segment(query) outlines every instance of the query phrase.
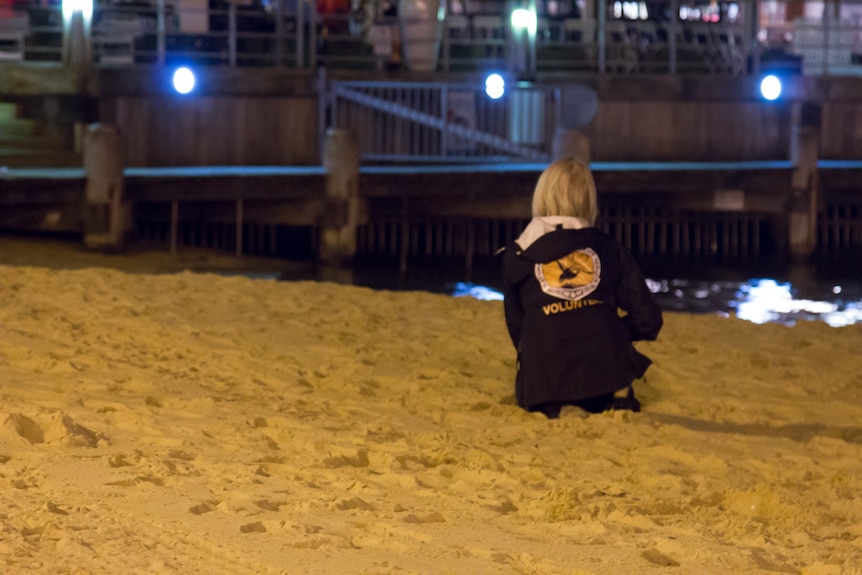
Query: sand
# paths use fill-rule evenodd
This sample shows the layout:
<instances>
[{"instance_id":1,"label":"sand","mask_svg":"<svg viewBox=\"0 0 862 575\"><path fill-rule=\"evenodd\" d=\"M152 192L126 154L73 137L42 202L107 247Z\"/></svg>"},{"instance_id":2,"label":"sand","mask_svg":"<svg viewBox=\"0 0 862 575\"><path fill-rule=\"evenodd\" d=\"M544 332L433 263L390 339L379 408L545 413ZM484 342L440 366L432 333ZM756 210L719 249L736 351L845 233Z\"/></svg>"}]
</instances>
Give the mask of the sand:
<instances>
[{"instance_id":1,"label":"sand","mask_svg":"<svg viewBox=\"0 0 862 575\"><path fill-rule=\"evenodd\" d=\"M639 345L656 362L636 387L645 407L642 413L569 414L552 421L516 408L513 395L514 354L504 329L502 304L416 292L386 292L322 282L286 282L198 272L132 273L115 269L130 258L79 256L24 255L25 246L0 240L0 528L0 573L174 574L259 573L317 574L615 574L630 573L846 575L862 571L862 325L834 329L820 322L758 325L733 318L668 313L659 341Z\"/></svg>"}]
</instances>

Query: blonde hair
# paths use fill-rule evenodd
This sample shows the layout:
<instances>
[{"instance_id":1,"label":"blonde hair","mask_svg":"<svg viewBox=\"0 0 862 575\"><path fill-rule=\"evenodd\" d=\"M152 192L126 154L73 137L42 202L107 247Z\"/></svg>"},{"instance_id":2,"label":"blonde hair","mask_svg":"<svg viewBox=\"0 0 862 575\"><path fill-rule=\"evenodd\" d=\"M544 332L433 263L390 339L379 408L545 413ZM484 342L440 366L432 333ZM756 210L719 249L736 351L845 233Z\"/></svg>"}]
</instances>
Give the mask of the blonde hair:
<instances>
[{"instance_id":1,"label":"blonde hair","mask_svg":"<svg viewBox=\"0 0 862 575\"><path fill-rule=\"evenodd\" d=\"M532 217L555 216L565 216L583 218L593 227L597 214L597 199L595 183L588 166L582 162L570 157L553 162L547 167L539 178L534 191L532 205Z\"/></svg>"}]
</instances>

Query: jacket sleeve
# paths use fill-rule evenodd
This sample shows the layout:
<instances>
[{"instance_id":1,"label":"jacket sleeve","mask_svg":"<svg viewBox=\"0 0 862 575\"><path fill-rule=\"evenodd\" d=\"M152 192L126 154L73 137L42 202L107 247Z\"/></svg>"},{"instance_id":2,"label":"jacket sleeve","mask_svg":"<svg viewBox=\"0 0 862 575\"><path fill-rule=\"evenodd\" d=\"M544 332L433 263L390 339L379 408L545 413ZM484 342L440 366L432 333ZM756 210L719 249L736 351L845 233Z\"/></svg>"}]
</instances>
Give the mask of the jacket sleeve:
<instances>
[{"instance_id":1,"label":"jacket sleeve","mask_svg":"<svg viewBox=\"0 0 862 575\"><path fill-rule=\"evenodd\" d=\"M620 291L617 295L619 306L626 314L623 320L629 331L632 341L645 340L652 341L656 339L663 324L662 310L655 301L647 285L644 277L639 267L634 259L626 249L620 246L622 270L622 281L620 287Z\"/></svg>"},{"instance_id":2,"label":"jacket sleeve","mask_svg":"<svg viewBox=\"0 0 862 575\"><path fill-rule=\"evenodd\" d=\"M503 288L505 319L510 337L515 348L518 350L523 322L523 309L518 286L515 280L513 270L511 269L515 255L510 246L504 254L503 261Z\"/></svg>"}]
</instances>

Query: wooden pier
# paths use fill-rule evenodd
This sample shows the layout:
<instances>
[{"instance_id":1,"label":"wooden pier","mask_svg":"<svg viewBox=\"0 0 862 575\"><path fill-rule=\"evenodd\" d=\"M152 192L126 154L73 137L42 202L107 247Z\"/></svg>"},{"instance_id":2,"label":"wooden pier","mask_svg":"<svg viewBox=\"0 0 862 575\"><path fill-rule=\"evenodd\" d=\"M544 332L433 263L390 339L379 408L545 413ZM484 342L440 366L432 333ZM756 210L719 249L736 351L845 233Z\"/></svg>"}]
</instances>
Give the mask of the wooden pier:
<instances>
[{"instance_id":1,"label":"wooden pier","mask_svg":"<svg viewBox=\"0 0 862 575\"><path fill-rule=\"evenodd\" d=\"M592 166L600 196L599 226L640 255L751 257L788 254L788 205L794 169L790 162L656 163L596 163ZM125 168L124 175L125 201L129 208L128 238L176 252L188 244L236 253L314 255L319 246L320 221L332 206L325 196L327 174L323 167L202 167L198 168ZM358 183L364 208L356 239L357 254L388 254L403 265L412 257L483 257L515 238L529 219L531 193L544 164L505 164L461 166L362 166ZM8 170L0 175L0 230L83 233L86 175L83 168ZM823 162L818 163L819 195L816 234L816 254L837 255L862 248L862 162Z\"/></svg>"}]
</instances>

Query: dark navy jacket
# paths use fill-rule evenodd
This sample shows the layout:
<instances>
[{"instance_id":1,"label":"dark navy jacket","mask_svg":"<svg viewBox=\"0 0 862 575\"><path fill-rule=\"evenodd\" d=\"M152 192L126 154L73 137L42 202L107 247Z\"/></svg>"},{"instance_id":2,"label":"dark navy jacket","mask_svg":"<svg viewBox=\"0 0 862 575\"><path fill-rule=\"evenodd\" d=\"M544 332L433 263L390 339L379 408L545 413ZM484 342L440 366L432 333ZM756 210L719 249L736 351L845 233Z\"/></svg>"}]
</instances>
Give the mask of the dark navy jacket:
<instances>
[{"instance_id":1,"label":"dark navy jacket","mask_svg":"<svg viewBox=\"0 0 862 575\"><path fill-rule=\"evenodd\" d=\"M508 245L503 258L505 313L510 336L518 352L518 371L516 381L516 398L520 407L529 408L543 403L576 401L614 392L624 388L643 375L652 361L636 350L632 342L638 340L655 340L663 323L661 310L654 301L639 268L629 252L614 239L596 228L568 229L559 226L533 241L524 250L517 242Z\"/></svg>"}]
</instances>

